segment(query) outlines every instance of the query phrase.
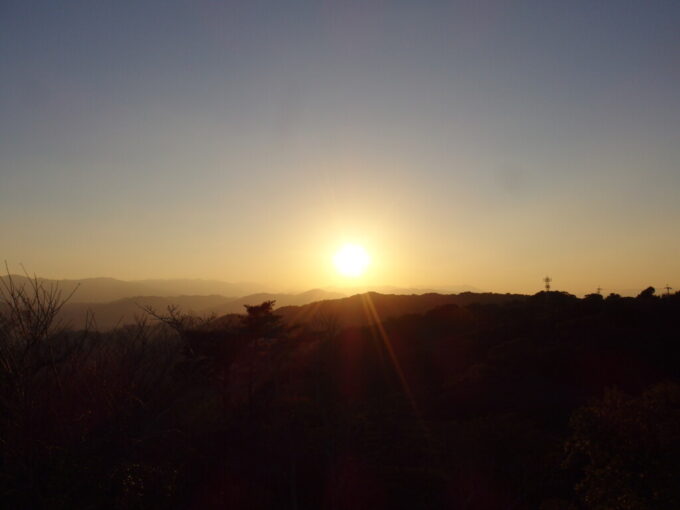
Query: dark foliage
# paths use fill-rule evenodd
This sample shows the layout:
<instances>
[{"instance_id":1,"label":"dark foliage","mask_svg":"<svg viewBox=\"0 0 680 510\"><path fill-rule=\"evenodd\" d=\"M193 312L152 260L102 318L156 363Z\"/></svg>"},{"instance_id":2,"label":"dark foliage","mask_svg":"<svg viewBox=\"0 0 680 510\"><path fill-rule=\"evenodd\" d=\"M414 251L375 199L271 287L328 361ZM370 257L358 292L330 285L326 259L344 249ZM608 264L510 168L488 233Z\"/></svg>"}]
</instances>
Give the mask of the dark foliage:
<instances>
[{"instance_id":1,"label":"dark foliage","mask_svg":"<svg viewBox=\"0 0 680 510\"><path fill-rule=\"evenodd\" d=\"M164 312L148 311L155 317L103 334L92 330L72 331L55 327L53 311L62 303L60 294L47 292L36 279L33 289L5 288L0 320L0 499L5 508L206 508L359 509L363 508L560 509L668 509L680 506L677 481L680 477L680 352L677 323L680 312L680 294L659 297L649 288L636 298L590 295L582 300L560 291L476 302L465 297L464 304L448 303L421 312L380 318L390 298L369 293L350 304L367 315L363 325L344 325L332 309L318 309L293 328L273 312L273 301L250 307L240 319L190 317L173 307Z\"/></svg>"}]
</instances>

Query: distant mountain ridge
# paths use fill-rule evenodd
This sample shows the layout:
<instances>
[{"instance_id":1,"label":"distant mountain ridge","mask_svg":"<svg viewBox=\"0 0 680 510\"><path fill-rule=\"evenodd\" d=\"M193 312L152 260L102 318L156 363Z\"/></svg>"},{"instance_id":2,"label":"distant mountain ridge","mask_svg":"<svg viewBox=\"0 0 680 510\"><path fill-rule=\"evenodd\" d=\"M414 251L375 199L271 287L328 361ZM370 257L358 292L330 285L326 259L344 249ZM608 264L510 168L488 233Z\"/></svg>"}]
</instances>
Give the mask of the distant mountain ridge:
<instances>
[{"instance_id":1,"label":"distant mountain ridge","mask_svg":"<svg viewBox=\"0 0 680 510\"><path fill-rule=\"evenodd\" d=\"M309 322L320 316L335 317L341 326L367 326L376 319L382 321L408 314L422 314L446 305L466 306L473 303L486 304L499 304L527 298L523 295L482 293L440 294L436 293L404 295L386 294L371 292L347 297L320 289L316 289L298 294L257 293L237 298L229 298L217 295L205 296L140 296L122 299L107 303L87 303L69 302L63 308L60 317L67 325L76 329L83 326L88 312L93 314L97 327L103 331L122 325L135 322L136 318L145 316L144 307L150 307L162 313L169 306L177 306L184 312L200 316L225 316L244 313L244 305L254 305L271 300L276 301L275 313L291 324Z\"/></svg>"},{"instance_id":2,"label":"distant mountain ridge","mask_svg":"<svg viewBox=\"0 0 680 510\"><path fill-rule=\"evenodd\" d=\"M258 293L236 298L232 298L218 295L198 296L183 295L179 296L138 296L125 298L106 303L85 303L74 301L66 303L61 312L60 319L68 325L76 329L84 325L85 318L88 312L92 313L97 327L101 330L108 330L118 326L135 322L137 317L141 317L145 315L144 307L150 307L159 312L165 311L168 306L177 306L184 312L199 316L239 314L245 312L244 305L254 305L271 300L276 301L277 306L298 306L321 300L342 297L341 294L324 291L320 289L316 289L298 294Z\"/></svg>"},{"instance_id":3,"label":"distant mountain ridge","mask_svg":"<svg viewBox=\"0 0 680 510\"><path fill-rule=\"evenodd\" d=\"M49 279L38 277L39 281L46 285L57 285L65 297L75 290L71 301L82 303L107 303L121 299L139 296L155 296L166 297L188 295L219 295L227 297L237 297L264 291L263 286L251 283L232 283L215 280L189 279L150 279L129 281L106 277L102 277L78 279ZM28 281L28 277L21 275L10 275L17 286L25 285ZM0 280L6 280L8 276L0 276Z\"/></svg>"},{"instance_id":4,"label":"distant mountain ridge","mask_svg":"<svg viewBox=\"0 0 680 510\"><path fill-rule=\"evenodd\" d=\"M480 289L467 285L438 286L434 288L401 287L384 285L378 286L352 286L340 287L334 286L311 290L302 293L293 291L289 292L273 293L262 284L243 282L232 283L218 280L196 279L158 279L124 280L108 277L99 277L75 279L53 279L38 277L39 281L45 285L57 285L65 297L75 291L70 302L79 303L109 303L122 299L143 296L171 297L180 296L208 296L217 295L229 298L238 298L256 294L284 296L295 296L316 293L319 300L335 297L344 297L367 292L377 292L383 294L416 294L439 293L444 294L468 292L481 292ZM25 285L29 280L25 275L12 274L11 277L17 286ZM299 300L283 298L278 306L301 304ZM0 276L0 280L5 281L8 276Z\"/></svg>"},{"instance_id":5,"label":"distant mountain ridge","mask_svg":"<svg viewBox=\"0 0 680 510\"><path fill-rule=\"evenodd\" d=\"M448 293L430 292L425 289L385 286L379 287L383 292L360 292L348 297L340 288L314 289L300 293L274 293L262 291L236 294L240 290L258 288L256 285L192 279L127 281L104 277L73 280L58 280L38 278L39 282L46 286L57 285L64 297L73 294L60 313L60 319L67 325L76 329L83 327L88 313L92 313L99 330L109 330L117 326L135 322L137 318L145 315L144 307L151 307L160 312L166 310L168 306L177 306L184 312L202 316L214 315L219 316L244 313L244 305L253 305L268 301L275 301L276 312L290 322L303 322L321 314L336 317L343 326L366 326L374 313L381 320L406 314L424 313L437 307L452 304L462 306L472 303L499 303L525 297L517 294L497 294L473 292ZM19 287L29 284L27 276L11 275L14 284ZM7 276L1 276L0 280L6 281ZM461 288L472 288L468 286L457 286Z\"/></svg>"}]
</instances>

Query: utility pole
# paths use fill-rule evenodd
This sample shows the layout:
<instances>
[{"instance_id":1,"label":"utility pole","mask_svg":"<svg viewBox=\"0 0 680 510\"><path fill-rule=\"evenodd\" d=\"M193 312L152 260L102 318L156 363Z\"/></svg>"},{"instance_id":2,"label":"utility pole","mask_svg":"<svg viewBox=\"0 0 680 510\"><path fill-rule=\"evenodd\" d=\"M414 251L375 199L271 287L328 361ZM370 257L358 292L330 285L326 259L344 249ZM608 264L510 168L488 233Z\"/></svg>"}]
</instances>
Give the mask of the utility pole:
<instances>
[{"instance_id":1,"label":"utility pole","mask_svg":"<svg viewBox=\"0 0 680 510\"><path fill-rule=\"evenodd\" d=\"M546 276L543 280L545 284L545 288L546 292L550 292L551 287L550 282L551 284L552 280L549 276Z\"/></svg>"},{"instance_id":2,"label":"utility pole","mask_svg":"<svg viewBox=\"0 0 680 510\"><path fill-rule=\"evenodd\" d=\"M671 287L667 284L665 287L667 297L668 296L670 296L670 292L673 288Z\"/></svg>"},{"instance_id":3,"label":"utility pole","mask_svg":"<svg viewBox=\"0 0 680 510\"><path fill-rule=\"evenodd\" d=\"M598 286L597 289L596 293L601 295L602 290L603 290L602 288Z\"/></svg>"}]
</instances>

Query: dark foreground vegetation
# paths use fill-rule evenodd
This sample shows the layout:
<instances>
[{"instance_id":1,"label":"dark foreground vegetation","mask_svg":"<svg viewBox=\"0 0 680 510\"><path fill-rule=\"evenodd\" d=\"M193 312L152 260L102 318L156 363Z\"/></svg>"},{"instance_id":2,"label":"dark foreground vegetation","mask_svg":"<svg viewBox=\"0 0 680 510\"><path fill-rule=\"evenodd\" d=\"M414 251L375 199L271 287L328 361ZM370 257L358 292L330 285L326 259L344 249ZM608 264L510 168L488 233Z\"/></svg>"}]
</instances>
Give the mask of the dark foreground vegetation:
<instances>
[{"instance_id":1,"label":"dark foreground vegetation","mask_svg":"<svg viewBox=\"0 0 680 510\"><path fill-rule=\"evenodd\" d=\"M79 331L60 329L55 322L62 296L36 281L32 287L5 286L0 321L0 507L19 509L159 508L304 509L448 508L459 509L680 509L680 363L680 294L658 297L649 289L636 298L590 295L583 299L555 291L490 303L450 304L381 321L371 294L362 296L368 325L345 327L337 316L321 311L294 326L273 314L271 301L247 308L244 316L200 319L184 315L177 309L149 312L134 325L99 334L91 324Z\"/></svg>"}]
</instances>

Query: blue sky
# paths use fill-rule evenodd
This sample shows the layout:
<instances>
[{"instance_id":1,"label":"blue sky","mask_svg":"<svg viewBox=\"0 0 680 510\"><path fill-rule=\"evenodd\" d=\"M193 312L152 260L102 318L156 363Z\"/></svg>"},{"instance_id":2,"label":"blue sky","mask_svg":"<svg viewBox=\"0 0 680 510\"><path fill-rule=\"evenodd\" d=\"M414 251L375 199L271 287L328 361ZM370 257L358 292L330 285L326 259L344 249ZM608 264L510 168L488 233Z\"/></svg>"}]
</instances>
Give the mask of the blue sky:
<instances>
[{"instance_id":1,"label":"blue sky","mask_svg":"<svg viewBox=\"0 0 680 510\"><path fill-rule=\"evenodd\" d=\"M549 272L564 289L582 293L599 286L619 290L680 280L680 199L680 4L676 2L406 2L272 1L228 2L224 1L66 2L3 1L0 6L0 238L6 260L47 276L196 277L259 281L280 289L339 284L329 260L342 242L362 242L374 258L366 283L406 285L467 284L498 291L530 291Z\"/></svg>"}]
</instances>

